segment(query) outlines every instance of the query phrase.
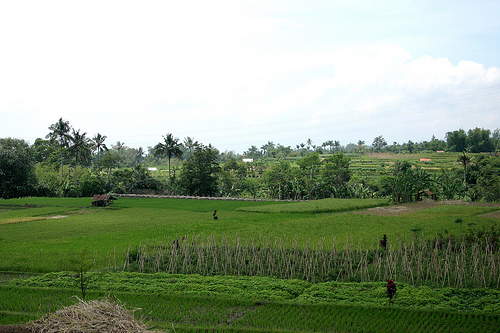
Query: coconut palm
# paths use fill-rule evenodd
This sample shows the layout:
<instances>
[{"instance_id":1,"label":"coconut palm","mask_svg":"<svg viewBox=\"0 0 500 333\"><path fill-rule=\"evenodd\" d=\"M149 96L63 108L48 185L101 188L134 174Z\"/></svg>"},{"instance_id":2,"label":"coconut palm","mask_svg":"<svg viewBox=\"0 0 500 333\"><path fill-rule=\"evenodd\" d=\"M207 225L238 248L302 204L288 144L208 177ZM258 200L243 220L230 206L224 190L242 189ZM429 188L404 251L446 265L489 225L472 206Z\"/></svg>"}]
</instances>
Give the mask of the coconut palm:
<instances>
[{"instance_id":1,"label":"coconut palm","mask_svg":"<svg viewBox=\"0 0 500 333\"><path fill-rule=\"evenodd\" d=\"M168 160L169 182L171 179L171 158L173 157L182 158L183 152L181 149L181 145L178 141L178 139L173 137L172 133L168 133L165 137L163 135L164 141L157 144L153 149L155 156L159 157L166 156Z\"/></svg>"},{"instance_id":2,"label":"coconut palm","mask_svg":"<svg viewBox=\"0 0 500 333\"><path fill-rule=\"evenodd\" d=\"M104 142L106 140L107 136L104 136L99 133L97 133L92 140L92 147L96 150L98 155L102 152L105 151L109 150Z\"/></svg>"},{"instance_id":3,"label":"coconut palm","mask_svg":"<svg viewBox=\"0 0 500 333\"><path fill-rule=\"evenodd\" d=\"M191 137L188 136L184 138L184 145L188 150L191 154L194 151L195 147L199 145L198 141L193 141L195 140Z\"/></svg>"},{"instance_id":4,"label":"coconut palm","mask_svg":"<svg viewBox=\"0 0 500 333\"><path fill-rule=\"evenodd\" d=\"M60 151L60 160L61 166L60 164L61 176L61 185L63 181L63 149L68 146L70 135L69 136L70 128L69 121L66 121L61 118L56 122L49 127L50 133L45 136L49 139L54 142L55 142L59 145Z\"/></svg>"},{"instance_id":5,"label":"coconut palm","mask_svg":"<svg viewBox=\"0 0 500 333\"><path fill-rule=\"evenodd\" d=\"M91 148L92 140L86 137L86 132L80 134L80 130L76 131L73 128L72 134L70 138L70 142L69 149L70 153L74 158L75 165L74 170L74 176L75 188L77 184L76 172L77 166L80 163L85 163L90 160L91 152Z\"/></svg>"},{"instance_id":6,"label":"coconut palm","mask_svg":"<svg viewBox=\"0 0 500 333\"><path fill-rule=\"evenodd\" d=\"M338 151L340 147L340 141L336 140L335 140L333 145L335 146L335 150Z\"/></svg>"}]
</instances>

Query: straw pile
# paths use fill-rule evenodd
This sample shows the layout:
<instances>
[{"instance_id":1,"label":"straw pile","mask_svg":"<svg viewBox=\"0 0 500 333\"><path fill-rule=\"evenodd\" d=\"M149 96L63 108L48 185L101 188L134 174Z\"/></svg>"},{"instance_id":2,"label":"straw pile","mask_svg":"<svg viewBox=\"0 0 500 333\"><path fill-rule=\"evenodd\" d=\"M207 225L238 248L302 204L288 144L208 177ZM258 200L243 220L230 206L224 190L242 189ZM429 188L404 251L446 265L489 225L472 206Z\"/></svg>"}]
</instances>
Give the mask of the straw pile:
<instances>
[{"instance_id":1,"label":"straw pile","mask_svg":"<svg viewBox=\"0 0 500 333\"><path fill-rule=\"evenodd\" d=\"M32 332L41 333L83 333L92 332L115 333L141 333L148 332L145 325L134 318L132 311L127 310L122 306L107 300L93 300L88 302L82 301L75 305L67 307L57 311L27 325Z\"/></svg>"}]
</instances>

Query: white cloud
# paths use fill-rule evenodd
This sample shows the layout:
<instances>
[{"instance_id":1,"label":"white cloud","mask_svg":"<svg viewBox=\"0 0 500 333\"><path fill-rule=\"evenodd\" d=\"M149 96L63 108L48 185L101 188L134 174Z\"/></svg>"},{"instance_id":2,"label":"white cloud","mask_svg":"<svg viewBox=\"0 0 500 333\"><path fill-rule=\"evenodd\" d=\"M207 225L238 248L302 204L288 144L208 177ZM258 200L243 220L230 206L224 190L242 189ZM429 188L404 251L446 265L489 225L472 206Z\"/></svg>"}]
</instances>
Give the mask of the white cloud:
<instances>
[{"instance_id":1,"label":"white cloud","mask_svg":"<svg viewBox=\"0 0 500 333\"><path fill-rule=\"evenodd\" d=\"M48 126L62 116L84 132L106 134L112 143L120 140L132 146L154 145L168 131L180 137L189 135L221 147L241 151L253 144L270 141L293 145L316 135L318 140L340 139L343 144L360 139L370 142L374 136L384 134L390 142L425 139L433 134L443 136L446 131L468 126L496 128L500 120L493 109L499 105L500 68L492 66L486 68L478 61L451 62L451 56L438 57L425 50L416 54L396 42L400 36L379 38L386 30L378 25L380 18L369 21L369 11L361 11L346 3L339 5L296 3L283 7L265 2L205 1L164 2L92 1L77 4L65 1L19 1L0 4L0 115L4 123L0 125L0 136L19 136L31 141L46 134ZM397 6L385 20L403 10L405 6ZM399 19L386 26L405 28ZM423 36L405 41L423 42ZM329 20L329 12L342 21ZM369 39L371 26L377 38ZM358 14L366 21L357 22ZM413 27L422 22L412 22Z\"/></svg>"}]
</instances>

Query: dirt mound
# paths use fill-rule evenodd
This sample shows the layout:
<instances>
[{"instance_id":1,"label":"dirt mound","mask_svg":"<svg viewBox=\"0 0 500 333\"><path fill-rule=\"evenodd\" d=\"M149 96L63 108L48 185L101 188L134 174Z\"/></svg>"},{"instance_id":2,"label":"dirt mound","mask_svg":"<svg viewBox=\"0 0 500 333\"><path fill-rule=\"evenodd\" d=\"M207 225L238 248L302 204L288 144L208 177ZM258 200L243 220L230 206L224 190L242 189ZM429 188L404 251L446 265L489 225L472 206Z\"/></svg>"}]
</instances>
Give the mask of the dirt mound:
<instances>
[{"instance_id":1,"label":"dirt mound","mask_svg":"<svg viewBox=\"0 0 500 333\"><path fill-rule=\"evenodd\" d=\"M89 302L81 301L78 304L61 309L38 320L25 325L13 326L0 326L0 333L6 332L19 333L39 333L37 332L50 333L62 332L73 333L100 332L105 333L144 333L149 332L144 324L135 319L132 311L126 310L123 306L107 300L94 300Z\"/></svg>"}]
</instances>

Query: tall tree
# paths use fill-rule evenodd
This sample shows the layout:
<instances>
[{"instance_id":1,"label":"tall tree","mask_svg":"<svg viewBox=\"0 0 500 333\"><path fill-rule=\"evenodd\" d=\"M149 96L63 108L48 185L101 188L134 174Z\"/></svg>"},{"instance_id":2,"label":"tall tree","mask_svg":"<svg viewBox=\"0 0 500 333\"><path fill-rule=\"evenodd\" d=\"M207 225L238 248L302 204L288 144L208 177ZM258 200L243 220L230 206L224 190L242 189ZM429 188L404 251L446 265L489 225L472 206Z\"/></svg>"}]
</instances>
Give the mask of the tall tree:
<instances>
[{"instance_id":1,"label":"tall tree","mask_svg":"<svg viewBox=\"0 0 500 333\"><path fill-rule=\"evenodd\" d=\"M168 159L169 182L171 180L171 158L176 157L180 159L182 158L183 152L181 148L181 144L179 143L179 139L175 138L170 132L165 136L163 136L164 141L157 144L154 148L154 155L160 157L165 155Z\"/></svg>"},{"instance_id":2,"label":"tall tree","mask_svg":"<svg viewBox=\"0 0 500 333\"><path fill-rule=\"evenodd\" d=\"M272 198L282 199L286 198L287 199L294 195L293 186L293 181L294 177L292 168L290 162L285 160L281 160L274 164L271 169L266 171L264 175L264 178Z\"/></svg>"},{"instance_id":3,"label":"tall tree","mask_svg":"<svg viewBox=\"0 0 500 333\"><path fill-rule=\"evenodd\" d=\"M192 137L187 136L186 138L185 136L183 143L188 152L188 156L191 155L194 151L195 147L199 144L197 140L196 142Z\"/></svg>"},{"instance_id":4,"label":"tall tree","mask_svg":"<svg viewBox=\"0 0 500 333\"><path fill-rule=\"evenodd\" d=\"M499 130L498 128L494 130L492 134L492 141L496 152L500 151L500 128Z\"/></svg>"},{"instance_id":5,"label":"tall tree","mask_svg":"<svg viewBox=\"0 0 500 333\"><path fill-rule=\"evenodd\" d=\"M449 151L457 152L461 152L467 149L467 136L466 132L462 129L451 132L447 132L445 135L448 148Z\"/></svg>"},{"instance_id":6,"label":"tall tree","mask_svg":"<svg viewBox=\"0 0 500 333\"><path fill-rule=\"evenodd\" d=\"M93 150L94 148L99 156L101 152L109 150L104 142L105 141L107 137L102 135L99 133L97 133L92 140L92 144Z\"/></svg>"},{"instance_id":7,"label":"tall tree","mask_svg":"<svg viewBox=\"0 0 500 333\"><path fill-rule=\"evenodd\" d=\"M322 147L326 149L326 147L329 147L330 154L331 153L333 152L334 142L333 140L327 140L329 141L325 141L322 145Z\"/></svg>"},{"instance_id":8,"label":"tall tree","mask_svg":"<svg viewBox=\"0 0 500 333\"><path fill-rule=\"evenodd\" d=\"M316 191L313 190L315 187L317 190L319 181L318 180L319 171L321 166L321 160L319 154L316 152L314 152L302 158L297 160L296 162L303 174L305 183L307 187L307 195L309 199L310 199L317 195Z\"/></svg>"},{"instance_id":9,"label":"tall tree","mask_svg":"<svg viewBox=\"0 0 500 333\"><path fill-rule=\"evenodd\" d=\"M257 157L261 155L260 150L256 147L258 146L252 145L245 153L246 156L249 157Z\"/></svg>"},{"instance_id":10,"label":"tall tree","mask_svg":"<svg viewBox=\"0 0 500 333\"><path fill-rule=\"evenodd\" d=\"M69 121L66 121L61 118L56 122L49 127L50 133L45 136L52 141L56 142L59 146L60 152L60 167L61 175L60 180L61 186L63 181L63 166L64 162L63 157L63 149L67 147L70 139L70 128Z\"/></svg>"},{"instance_id":11,"label":"tall tree","mask_svg":"<svg viewBox=\"0 0 500 333\"><path fill-rule=\"evenodd\" d=\"M458 156L457 162L458 162L462 165L463 169L463 175L464 193L464 197L466 201L467 199L467 178L466 180L468 166L472 163L472 160L470 156L464 151Z\"/></svg>"},{"instance_id":12,"label":"tall tree","mask_svg":"<svg viewBox=\"0 0 500 333\"><path fill-rule=\"evenodd\" d=\"M490 136L491 132L487 129L476 128L468 130L468 138L467 136L468 147L470 148L470 152L474 153L487 152L494 152L495 148L493 140Z\"/></svg>"},{"instance_id":13,"label":"tall tree","mask_svg":"<svg viewBox=\"0 0 500 333\"><path fill-rule=\"evenodd\" d=\"M117 167L119 165L121 157L115 152L108 150L103 154L102 158L98 160L96 164L98 168L105 168L107 172L107 176L106 191L108 191L111 189L110 184L110 178L112 169Z\"/></svg>"},{"instance_id":14,"label":"tall tree","mask_svg":"<svg viewBox=\"0 0 500 333\"><path fill-rule=\"evenodd\" d=\"M137 148L139 149L134 149L135 153L135 160L137 164L141 163L144 159L145 152L143 148L141 147Z\"/></svg>"},{"instance_id":15,"label":"tall tree","mask_svg":"<svg viewBox=\"0 0 500 333\"><path fill-rule=\"evenodd\" d=\"M308 151L313 144L313 142L309 137L306 142L307 146Z\"/></svg>"},{"instance_id":16,"label":"tall tree","mask_svg":"<svg viewBox=\"0 0 500 333\"><path fill-rule=\"evenodd\" d=\"M0 139L0 198L6 199L16 197L33 195L32 191L35 187L36 183L36 178L34 168L34 153L32 148L23 140L17 139L7 138L5 139Z\"/></svg>"},{"instance_id":17,"label":"tall tree","mask_svg":"<svg viewBox=\"0 0 500 333\"><path fill-rule=\"evenodd\" d=\"M188 195L201 196L214 196L217 192L217 177L220 167L217 158L218 160L219 151L210 145L206 146L200 144L195 149L194 153L184 162L180 178L180 182Z\"/></svg>"},{"instance_id":18,"label":"tall tree","mask_svg":"<svg viewBox=\"0 0 500 333\"><path fill-rule=\"evenodd\" d=\"M91 152L91 139L86 137L86 132L80 134L80 130L76 131L74 129L70 138L70 144L69 149L71 154L74 158L75 165L74 168L74 175L75 189L77 185L77 179L76 174L78 164L82 164L86 163L90 160Z\"/></svg>"},{"instance_id":19,"label":"tall tree","mask_svg":"<svg viewBox=\"0 0 500 333\"><path fill-rule=\"evenodd\" d=\"M375 151L379 151L386 146L387 146L387 142L386 141L383 137L382 135L375 137L374 141L373 141L372 145Z\"/></svg>"},{"instance_id":20,"label":"tall tree","mask_svg":"<svg viewBox=\"0 0 500 333\"><path fill-rule=\"evenodd\" d=\"M335 150L338 152L340 148L341 144L340 146L340 141L336 140L334 142Z\"/></svg>"},{"instance_id":21,"label":"tall tree","mask_svg":"<svg viewBox=\"0 0 500 333\"><path fill-rule=\"evenodd\" d=\"M363 151L365 147L365 141L361 140L358 140L357 144L357 148L360 153L363 152Z\"/></svg>"}]
</instances>

